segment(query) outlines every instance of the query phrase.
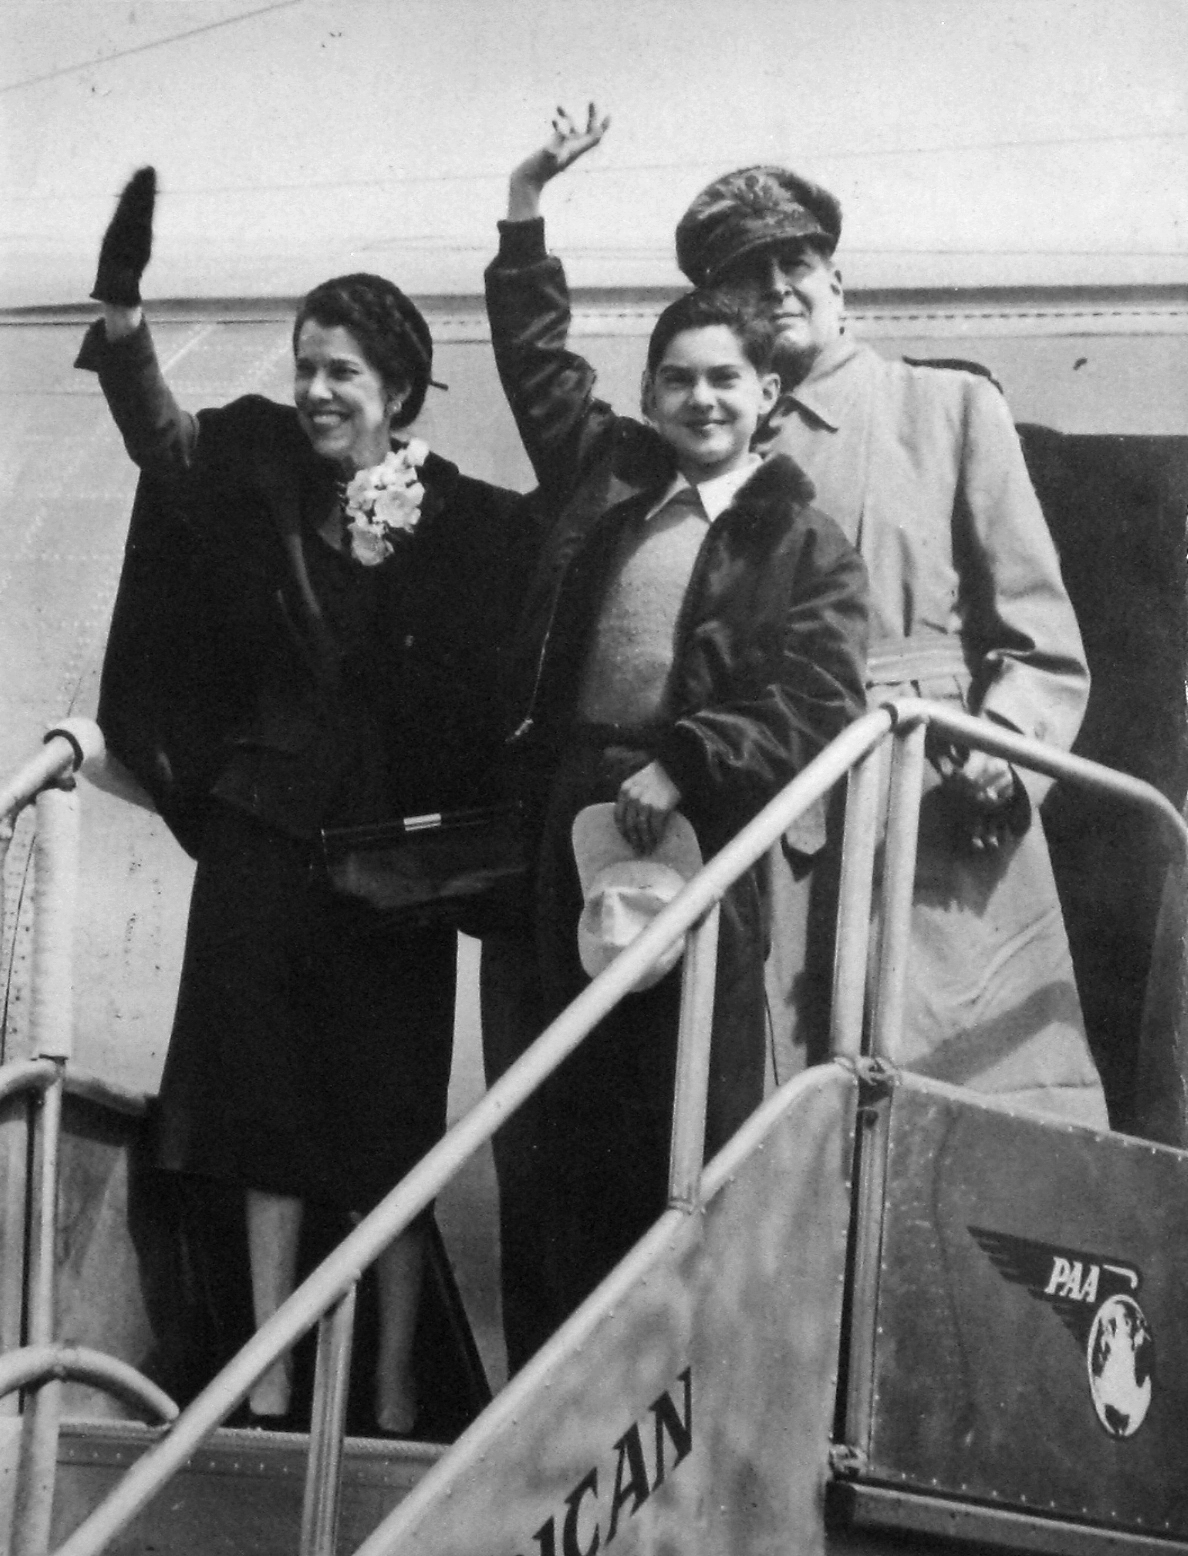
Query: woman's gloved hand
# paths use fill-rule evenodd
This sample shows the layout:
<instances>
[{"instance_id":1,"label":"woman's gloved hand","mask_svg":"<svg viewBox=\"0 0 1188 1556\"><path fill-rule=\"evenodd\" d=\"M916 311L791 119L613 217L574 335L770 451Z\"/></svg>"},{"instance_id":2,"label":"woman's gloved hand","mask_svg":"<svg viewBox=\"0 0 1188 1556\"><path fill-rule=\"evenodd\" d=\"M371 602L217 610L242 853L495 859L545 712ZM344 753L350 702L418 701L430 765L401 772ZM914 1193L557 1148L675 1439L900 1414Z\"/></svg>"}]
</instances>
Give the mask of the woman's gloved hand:
<instances>
[{"instance_id":1,"label":"woman's gloved hand","mask_svg":"<svg viewBox=\"0 0 1188 1556\"><path fill-rule=\"evenodd\" d=\"M146 166L137 170L124 188L102 241L95 283L89 296L101 302L127 308L137 307L141 301L139 283L151 255L153 215L156 195L156 175L154 167Z\"/></svg>"}]
</instances>

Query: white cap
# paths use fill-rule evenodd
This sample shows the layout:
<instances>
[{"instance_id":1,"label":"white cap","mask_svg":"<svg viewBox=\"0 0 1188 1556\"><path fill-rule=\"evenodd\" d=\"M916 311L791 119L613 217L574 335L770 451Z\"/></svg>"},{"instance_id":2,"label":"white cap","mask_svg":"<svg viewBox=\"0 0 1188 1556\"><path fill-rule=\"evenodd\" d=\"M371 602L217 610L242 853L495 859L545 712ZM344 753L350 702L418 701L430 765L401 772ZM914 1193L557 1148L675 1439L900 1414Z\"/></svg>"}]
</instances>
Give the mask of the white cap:
<instances>
[{"instance_id":1,"label":"white cap","mask_svg":"<svg viewBox=\"0 0 1188 1556\"><path fill-rule=\"evenodd\" d=\"M647 926L702 867L702 854L694 831L687 818L677 811L670 815L662 841L650 855L639 856L615 824L613 803L588 806L576 816L572 829L573 847L584 903L577 930L579 955L584 970L592 978L605 969ZM683 956L684 937L674 943L636 984L632 992L639 992L659 982Z\"/></svg>"}]
</instances>

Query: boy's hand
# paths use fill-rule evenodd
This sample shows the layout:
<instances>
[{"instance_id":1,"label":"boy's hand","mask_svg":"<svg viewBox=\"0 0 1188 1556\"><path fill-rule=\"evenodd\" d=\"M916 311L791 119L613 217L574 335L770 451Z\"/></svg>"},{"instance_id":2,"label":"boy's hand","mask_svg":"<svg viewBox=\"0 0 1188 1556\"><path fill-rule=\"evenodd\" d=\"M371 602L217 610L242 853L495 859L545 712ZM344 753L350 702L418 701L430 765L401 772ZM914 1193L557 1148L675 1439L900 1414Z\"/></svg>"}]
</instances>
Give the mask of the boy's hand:
<instances>
[{"instance_id":1,"label":"boy's hand","mask_svg":"<svg viewBox=\"0 0 1188 1556\"><path fill-rule=\"evenodd\" d=\"M680 803L681 793L660 763L654 760L623 782L617 796L614 815L617 828L638 854L649 854L662 840L670 816Z\"/></svg>"},{"instance_id":2,"label":"boy's hand","mask_svg":"<svg viewBox=\"0 0 1188 1556\"><path fill-rule=\"evenodd\" d=\"M590 102L584 127L576 125L564 109L559 106L553 121L553 132L548 142L518 165L511 175L509 186L508 220L530 220L539 214L539 196L545 184L598 144L610 125L609 115L599 118L595 104Z\"/></svg>"},{"instance_id":3,"label":"boy's hand","mask_svg":"<svg viewBox=\"0 0 1188 1556\"><path fill-rule=\"evenodd\" d=\"M591 102L588 106L585 128L575 124L563 107L558 107L552 123L553 133L543 150L552 160L552 169L547 178L563 171L587 152L599 144L610 124L609 115L599 119L595 103Z\"/></svg>"}]
</instances>

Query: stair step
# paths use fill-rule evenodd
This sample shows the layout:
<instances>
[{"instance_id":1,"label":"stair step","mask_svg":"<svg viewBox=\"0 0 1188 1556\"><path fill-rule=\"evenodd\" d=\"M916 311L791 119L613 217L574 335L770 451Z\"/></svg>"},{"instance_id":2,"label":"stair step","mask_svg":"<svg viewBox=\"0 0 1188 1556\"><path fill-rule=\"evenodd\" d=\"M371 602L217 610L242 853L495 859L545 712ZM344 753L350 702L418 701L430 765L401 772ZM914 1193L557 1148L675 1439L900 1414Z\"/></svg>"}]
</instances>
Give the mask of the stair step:
<instances>
[{"instance_id":1,"label":"stair step","mask_svg":"<svg viewBox=\"0 0 1188 1556\"><path fill-rule=\"evenodd\" d=\"M110 1556L154 1556L183 1552L198 1556L292 1556L299 1535L309 1434L221 1428L201 1447L172 1482L109 1547ZM163 1430L128 1422L64 1423L61 1431L52 1545L57 1546L111 1490L130 1465L161 1436ZM447 1450L439 1444L347 1437L344 1456L340 1527L341 1548L353 1550Z\"/></svg>"}]
</instances>

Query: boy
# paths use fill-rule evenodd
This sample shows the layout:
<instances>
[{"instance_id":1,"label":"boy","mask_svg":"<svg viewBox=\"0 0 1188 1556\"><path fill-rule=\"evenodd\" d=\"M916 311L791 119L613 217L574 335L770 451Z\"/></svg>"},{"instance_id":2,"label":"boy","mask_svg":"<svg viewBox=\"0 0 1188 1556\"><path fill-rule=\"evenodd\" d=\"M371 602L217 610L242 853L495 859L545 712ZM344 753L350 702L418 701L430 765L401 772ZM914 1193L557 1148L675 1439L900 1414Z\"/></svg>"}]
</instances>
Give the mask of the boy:
<instances>
[{"instance_id":1,"label":"boy","mask_svg":"<svg viewBox=\"0 0 1188 1556\"><path fill-rule=\"evenodd\" d=\"M862 708L867 596L862 562L829 519L811 507L812 487L790 459L757 460L750 441L778 396L771 325L716 293L692 292L663 311L651 338L643 387L644 426L595 399L590 365L567 349L569 306L563 270L545 251L538 199L545 183L602 138L593 109L584 132L560 115L551 142L514 170L499 254L486 272L488 307L499 373L536 475L548 523L540 565L528 593L512 670L518 747L532 775L538 832L532 926L484 942L483 1023L488 1074L493 1080L586 985L575 936L582 903L570 837L574 817L588 804L613 800L618 829L641 855L654 849L678 807L710 858ZM664 1209L679 989L676 972L616 1008L496 1143L503 1232L505 1324L514 1369L588 1293ZM707 1122L707 1153L716 1152L761 1099L764 1073L763 920L758 879L752 872L723 899Z\"/></svg>"}]
</instances>

